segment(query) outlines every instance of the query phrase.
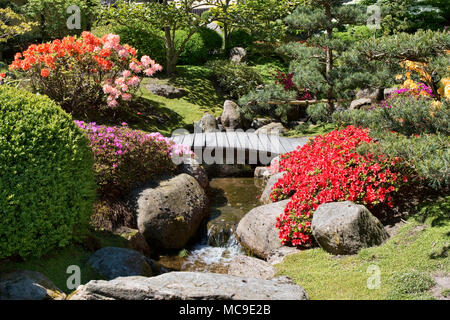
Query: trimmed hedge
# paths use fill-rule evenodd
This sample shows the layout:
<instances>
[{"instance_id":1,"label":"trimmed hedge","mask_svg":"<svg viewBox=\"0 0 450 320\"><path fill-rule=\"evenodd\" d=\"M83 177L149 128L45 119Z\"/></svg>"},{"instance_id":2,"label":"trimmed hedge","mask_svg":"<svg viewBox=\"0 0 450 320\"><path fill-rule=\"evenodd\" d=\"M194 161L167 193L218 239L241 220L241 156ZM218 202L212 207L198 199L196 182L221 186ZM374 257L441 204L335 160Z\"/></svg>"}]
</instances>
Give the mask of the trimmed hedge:
<instances>
[{"instance_id":1,"label":"trimmed hedge","mask_svg":"<svg viewBox=\"0 0 450 320\"><path fill-rule=\"evenodd\" d=\"M31 256L38 257L56 248L68 245L86 226L92 213L96 187L93 171L93 156L88 146L88 142L83 133L60 107L46 96L38 96L28 92L0 85L0 237L0 258L18 255L24 258Z\"/></svg>"}]
</instances>

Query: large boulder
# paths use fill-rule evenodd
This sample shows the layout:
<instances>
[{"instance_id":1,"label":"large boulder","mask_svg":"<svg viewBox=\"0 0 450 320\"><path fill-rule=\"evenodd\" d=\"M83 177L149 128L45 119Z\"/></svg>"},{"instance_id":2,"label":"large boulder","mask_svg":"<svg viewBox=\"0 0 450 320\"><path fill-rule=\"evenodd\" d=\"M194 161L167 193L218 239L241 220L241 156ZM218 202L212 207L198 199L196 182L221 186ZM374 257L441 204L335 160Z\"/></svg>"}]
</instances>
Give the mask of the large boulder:
<instances>
[{"instance_id":1,"label":"large boulder","mask_svg":"<svg viewBox=\"0 0 450 320\"><path fill-rule=\"evenodd\" d=\"M368 98L360 98L362 99L353 100L350 105L349 109L351 110L360 109L365 109L369 108L372 104L372 100Z\"/></svg>"},{"instance_id":2,"label":"large boulder","mask_svg":"<svg viewBox=\"0 0 450 320\"><path fill-rule=\"evenodd\" d=\"M230 50L230 61L236 63L241 63L246 61L247 57L247 53L245 49L241 47L235 47Z\"/></svg>"},{"instance_id":3,"label":"large boulder","mask_svg":"<svg viewBox=\"0 0 450 320\"><path fill-rule=\"evenodd\" d=\"M233 276L255 278L268 280L274 278L276 271L272 265L265 261L260 259L242 255L234 257L229 265L228 274Z\"/></svg>"},{"instance_id":4,"label":"large boulder","mask_svg":"<svg viewBox=\"0 0 450 320\"><path fill-rule=\"evenodd\" d=\"M130 204L135 210L137 217L138 230L143 234L149 244L153 247L161 249L182 249L195 234L203 221L208 215L207 207L208 201L205 192L194 177L187 174L181 174L175 177L164 180L157 181L132 192Z\"/></svg>"},{"instance_id":5,"label":"large boulder","mask_svg":"<svg viewBox=\"0 0 450 320\"><path fill-rule=\"evenodd\" d=\"M279 248L278 248L271 251L267 259L267 262L272 265L278 264L283 262L285 258L286 257L293 254L296 254L301 252L301 250L296 248L297 247L290 247L284 246Z\"/></svg>"},{"instance_id":6,"label":"large boulder","mask_svg":"<svg viewBox=\"0 0 450 320\"><path fill-rule=\"evenodd\" d=\"M197 159L193 158L186 158L180 166L180 169L181 173L185 173L195 178L202 188L205 189L208 187L209 183L209 179L206 171L203 166L199 163Z\"/></svg>"},{"instance_id":7,"label":"large boulder","mask_svg":"<svg viewBox=\"0 0 450 320\"><path fill-rule=\"evenodd\" d=\"M78 288L71 296L70 300L307 300L308 296L303 288L284 279L262 280L264 279L244 278L221 274L197 272L171 272L155 277L128 277L118 278L110 281L94 280Z\"/></svg>"},{"instance_id":8,"label":"large boulder","mask_svg":"<svg viewBox=\"0 0 450 320\"><path fill-rule=\"evenodd\" d=\"M251 123L251 128L255 129L255 130L260 128L271 123L276 121L274 119L262 118L255 118L257 119L253 119Z\"/></svg>"},{"instance_id":9,"label":"large boulder","mask_svg":"<svg viewBox=\"0 0 450 320\"><path fill-rule=\"evenodd\" d=\"M171 99L180 98L186 95L187 91L181 88L177 88L167 84L148 84L147 87L148 91L154 94L167 98Z\"/></svg>"},{"instance_id":10,"label":"large boulder","mask_svg":"<svg viewBox=\"0 0 450 320\"><path fill-rule=\"evenodd\" d=\"M254 132L257 134L261 134L278 135L282 135L286 133L287 133L288 129L285 128L282 123L277 122L273 122L269 124L261 127Z\"/></svg>"},{"instance_id":11,"label":"large boulder","mask_svg":"<svg viewBox=\"0 0 450 320\"><path fill-rule=\"evenodd\" d=\"M270 198L270 195L272 191L273 186L278 182L278 180L282 178L285 172L280 172L270 176L270 177L267 182L266 186L260 198L260 201L264 204L269 204L272 202Z\"/></svg>"},{"instance_id":12,"label":"large boulder","mask_svg":"<svg viewBox=\"0 0 450 320\"><path fill-rule=\"evenodd\" d=\"M281 247L281 242L278 236L278 231L275 226L276 224L276 218L282 214L287 204L291 200L285 200L257 207L248 212L240 221L236 230L236 237L244 249L261 258L267 259L271 251Z\"/></svg>"},{"instance_id":13,"label":"large boulder","mask_svg":"<svg viewBox=\"0 0 450 320\"><path fill-rule=\"evenodd\" d=\"M26 271L18 271L0 275L0 300L64 300L67 296L58 288L44 275L38 272L24 270Z\"/></svg>"},{"instance_id":14,"label":"large boulder","mask_svg":"<svg viewBox=\"0 0 450 320\"><path fill-rule=\"evenodd\" d=\"M88 264L98 271L103 276L110 280L118 277L135 276L145 276L149 277L153 275L152 266L153 262L149 259L139 252L134 250L116 247L105 247L95 252L88 260Z\"/></svg>"},{"instance_id":15,"label":"large boulder","mask_svg":"<svg viewBox=\"0 0 450 320\"><path fill-rule=\"evenodd\" d=\"M197 125L199 129L201 129L202 132L214 132L219 131L218 128L218 126L216 118L212 115L208 113L205 113L204 115L198 123Z\"/></svg>"},{"instance_id":16,"label":"large boulder","mask_svg":"<svg viewBox=\"0 0 450 320\"><path fill-rule=\"evenodd\" d=\"M220 118L220 121L225 130L230 131L237 129L241 127L241 119L240 115L238 111L239 106L234 102L230 100L226 100L224 103L223 110L222 114Z\"/></svg>"},{"instance_id":17,"label":"large boulder","mask_svg":"<svg viewBox=\"0 0 450 320\"><path fill-rule=\"evenodd\" d=\"M375 103L380 101L384 99L384 88L367 88L365 89L360 90L356 93L356 97L357 101L359 99L366 98L370 99L372 103Z\"/></svg>"},{"instance_id":18,"label":"large boulder","mask_svg":"<svg viewBox=\"0 0 450 320\"><path fill-rule=\"evenodd\" d=\"M369 210L364 206L355 204L349 201L328 203L319 206L314 213L311 225L313 235L320 246L326 251L333 254L338 255L356 254L360 249L373 246L380 245L389 237L383 226L379 220L371 214Z\"/></svg>"}]
</instances>

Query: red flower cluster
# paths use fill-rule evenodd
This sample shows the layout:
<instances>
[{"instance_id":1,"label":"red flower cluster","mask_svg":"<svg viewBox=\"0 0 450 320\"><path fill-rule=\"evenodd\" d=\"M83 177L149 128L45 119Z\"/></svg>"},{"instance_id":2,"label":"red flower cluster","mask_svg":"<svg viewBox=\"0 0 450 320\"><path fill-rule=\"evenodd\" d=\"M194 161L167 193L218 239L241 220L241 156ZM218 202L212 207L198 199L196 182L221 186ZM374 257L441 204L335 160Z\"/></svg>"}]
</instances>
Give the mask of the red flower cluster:
<instances>
[{"instance_id":1,"label":"red flower cluster","mask_svg":"<svg viewBox=\"0 0 450 320\"><path fill-rule=\"evenodd\" d=\"M394 168L400 159L389 160L387 156L376 156L370 153L362 155L356 152L356 148L363 143L374 143L368 134L368 130L350 126L343 130L331 132L325 135L316 137L312 142L290 153L283 155L279 163L281 171L287 172L274 186L272 190L271 199L275 201L286 198L294 193L283 214L277 218L276 226L279 230L279 236L283 244L302 245L308 245L313 241L310 228L313 213L320 204L335 201L351 201L368 205L369 207L383 202L392 207L392 198L390 194L398 189L402 183L408 180Z\"/></svg>"},{"instance_id":2,"label":"red flower cluster","mask_svg":"<svg viewBox=\"0 0 450 320\"><path fill-rule=\"evenodd\" d=\"M275 84L282 84L284 88L284 90L291 90L294 85L292 78L293 80L293 73L286 74L279 71L277 71L277 73L275 76Z\"/></svg>"}]
</instances>

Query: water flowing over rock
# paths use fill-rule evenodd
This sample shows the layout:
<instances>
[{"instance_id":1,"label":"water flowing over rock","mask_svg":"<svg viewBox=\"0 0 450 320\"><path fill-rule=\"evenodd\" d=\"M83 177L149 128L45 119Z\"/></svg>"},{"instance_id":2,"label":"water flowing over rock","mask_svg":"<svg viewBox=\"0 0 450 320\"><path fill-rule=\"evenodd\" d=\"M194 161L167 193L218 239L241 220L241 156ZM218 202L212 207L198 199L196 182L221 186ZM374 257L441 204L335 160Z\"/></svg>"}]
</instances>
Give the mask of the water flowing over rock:
<instances>
[{"instance_id":1,"label":"water flowing over rock","mask_svg":"<svg viewBox=\"0 0 450 320\"><path fill-rule=\"evenodd\" d=\"M262 280L264 279L244 278L221 274L192 272L172 272L151 278L139 277L128 277L118 278L110 281L98 280L93 280L82 286L71 296L70 300L171 300L175 299L190 300L305 300L309 299L305 290L301 287L284 279Z\"/></svg>"},{"instance_id":2,"label":"water flowing over rock","mask_svg":"<svg viewBox=\"0 0 450 320\"><path fill-rule=\"evenodd\" d=\"M88 263L90 265L95 269L103 276L110 280L118 277L135 276L154 276L152 268L153 262L137 251L129 249L114 247L106 247L97 251L89 258Z\"/></svg>"},{"instance_id":3,"label":"water flowing over rock","mask_svg":"<svg viewBox=\"0 0 450 320\"><path fill-rule=\"evenodd\" d=\"M230 275L241 277L245 277L268 280L274 278L276 271L274 267L270 264L263 260L243 255L241 255L234 258L230 263L228 273Z\"/></svg>"},{"instance_id":4,"label":"water flowing over rock","mask_svg":"<svg viewBox=\"0 0 450 320\"><path fill-rule=\"evenodd\" d=\"M207 208L208 200L204 191L195 178L187 174L181 174L170 179L157 181L132 192L130 201L131 207L135 209L139 231L143 234L147 241L154 247L162 249L181 249L185 247L188 242L196 233L201 224L208 215Z\"/></svg>"},{"instance_id":5,"label":"water flowing over rock","mask_svg":"<svg viewBox=\"0 0 450 320\"><path fill-rule=\"evenodd\" d=\"M378 245L382 243L389 237L383 226L379 220L371 214L369 210L364 206L355 204L349 201L329 203L320 205L314 213L311 226L312 232L316 240L323 249L328 252L337 255L356 254L360 249Z\"/></svg>"},{"instance_id":6,"label":"water flowing over rock","mask_svg":"<svg viewBox=\"0 0 450 320\"><path fill-rule=\"evenodd\" d=\"M281 242L278 236L278 231L275 226L276 224L276 219L284 210L287 204L290 200L286 200L257 207L253 209L245 215L239 223L236 232L236 236L241 245L247 250L255 255L264 259L267 259L272 250L282 247Z\"/></svg>"},{"instance_id":7,"label":"water flowing over rock","mask_svg":"<svg viewBox=\"0 0 450 320\"><path fill-rule=\"evenodd\" d=\"M58 288L44 275L35 271L17 271L11 273L0 275L0 300L65 300L66 295Z\"/></svg>"}]
</instances>

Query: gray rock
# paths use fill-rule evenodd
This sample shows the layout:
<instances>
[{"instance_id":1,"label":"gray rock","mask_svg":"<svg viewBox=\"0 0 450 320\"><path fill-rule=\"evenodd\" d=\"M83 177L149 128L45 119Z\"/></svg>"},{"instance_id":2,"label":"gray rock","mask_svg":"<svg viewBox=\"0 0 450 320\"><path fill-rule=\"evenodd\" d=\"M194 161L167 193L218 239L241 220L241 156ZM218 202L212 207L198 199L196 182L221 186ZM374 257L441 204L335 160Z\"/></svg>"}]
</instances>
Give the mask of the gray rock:
<instances>
[{"instance_id":1,"label":"gray rock","mask_svg":"<svg viewBox=\"0 0 450 320\"><path fill-rule=\"evenodd\" d=\"M364 206L355 204L349 201L329 203L320 205L314 213L311 225L312 233L316 240L323 249L328 252L337 255L356 254L360 249L373 246L380 245L389 237L383 226L379 220L371 214L369 210Z\"/></svg>"},{"instance_id":2,"label":"gray rock","mask_svg":"<svg viewBox=\"0 0 450 320\"><path fill-rule=\"evenodd\" d=\"M267 262L272 265L278 264L283 262L284 258L288 256L289 255L295 254L300 252L302 251L294 247L290 247L284 246L273 250L269 253L269 257L267 258Z\"/></svg>"},{"instance_id":3,"label":"gray rock","mask_svg":"<svg viewBox=\"0 0 450 320\"><path fill-rule=\"evenodd\" d=\"M372 100L368 98L360 98L362 99L353 100L351 103L349 108L350 110L359 109L369 106L372 104Z\"/></svg>"},{"instance_id":4,"label":"gray rock","mask_svg":"<svg viewBox=\"0 0 450 320\"><path fill-rule=\"evenodd\" d=\"M209 183L209 179L207 174L205 170L201 164L196 159L192 158L189 158L184 160L182 164L180 165L180 169L181 173L185 173L195 178L202 188L205 189L208 187Z\"/></svg>"},{"instance_id":5,"label":"gray rock","mask_svg":"<svg viewBox=\"0 0 450 320\"><path fill-rule=\"evenodd\" d=\"M288 130L282 124L278 122L272 122L271 124L265 125L261 127L257 130L255 132L256 134L260 134L260 133L264 134L277 135L281 135L285 134Z\"/></svg>"},{"instance_id":6,"label":"gray rock","mask_svg":"<svg viewBox=\"0 0 450 320\"><path fill-rule=\"evenodd\" d=\"M35 271L18 271L0 275L0 300L64 300L67 296L58 288L44 275Z\"/></svg>"},{"instance_id":7,"label":"gray rock","mask_svg":"<svg viewBox=\"0 0 450 320\"><path fill-rule=\"evenodd\" d=\"M235 47L230 50L230 60L231 62L240 63L245 62L247 58L247 53L245 49L241 47Z\"/></svg>"},{"instance_id":8,"label":"gray rock","mask_svg":"<svg viewBox=\"0 0 450 320\"><path fill-rule=\"evenodd\" d=\"M137 217L138 230L143 234L147 241L157 248L164 249L183 249L187 243L196 233L202 222L208 215L207 209L208 201L205 192L196 179L187 174L181 174L170 179L157 181L148 186L132 191L130 204L135 210Z\"/></svg>"},{"instance_id":9,"label":"gray rock","mask_svg":"<svg viewBox=\"0 0 450 320\"><path fill-rule=\"evenodd\" d=\"M148 278L142 277L128 277L118 278L110 281L94 280L80 287L69 299L74 300L181 300L304 300L310 299L302 287L282 279L265 280L261 279L244 278L221 274L194 272L171 272L155 277Z\"/></svg>"},{"instance_id":10,"label":"gray rock","mask_svg":"<svg viewBox=\"0 0 450 320\"><path fill-rule=\"evenodd\" d=\"M384 88L367 88L369 89L365 89L359 90L356 94L356 100L364 98L366 98L370 99L372 103L375 103L380 101L384 99Z\"/></svg>"},{"instance_id":11,"label":"gray rock","mask_svg":"<svg viewBox=\"0 0 450 320\"><path fill-rule=\"evenodd\" d=\"M89 258L88 263L90 265L95 269L103 276L110 280L118 277L135 276L144 276L149 277L153 275L151 264L153 264L151 260L147 258L139 252L134 250L115 247L106 247L97 251Z\"/></svg>"},{"instance_id":12,"label":"gray rock","mask_svg":"<svg viewBox=\"0 0 450 320\"><path fill-rule=\"evenodd\" d=\"M180 98L186 95L187 91L181 88L177 88L167 84L148 84L147 87L148 91L154 94L165 97L171 99Z\"/></svg>"},{"instance_id":13,"label":"gray rock","mask_svg":"<svg viewBox=\"0 0 450 320\"><path fill-rule=\"evenodd\" d=\"M266 260L272 250L282 247L281 242L278 236L278 231L275 226L276 224L276 218L282 214L287 204L291 200L286 200L257 207L253 209L244 216L239 223L236 232L236 237L245 250L249 251L253 254Z\"/></svg>"},{"instance_id":14,"label":"gray rock","mask_svg":"<svg viewBox=\"0 0 450 320\"><path fill-rule=\"evenodd\" d=\"M203 117L201 119L198 124L198 126L202 131L203 132L214 132L218 131L218 127L216 118L212 115L208 113L205 113Z\"/></svg>"},{"instance_id":15,"label":"gray rock","mask_svg":"<svg viewBox=\"0 0 450 320\"><path fill-rule=\"evenodd\" d=\"M260 200L263 204L267 204L272 203L271 198L270 200L270 195L272 191L272 188L278 180L282 178L285 172L280 172L275 174L270 177L262 194Z\"/></svg>"},{"instance_id":16,"label":"gray rock","mask_svg":"<svg viewBox=\"0 0 450 320\"><path fill-rule=\"evenodd\" d=\"M263 279L268 280L274 278L276 271L274 267L270 264L263 260L243 255L234 257L229 266L228 274L234 276L250 278Z\"/></svg>"},{"instance_id":17,"label":"gray rock","mask_svg":"<svg viewBox=\"0 0 450 320\"><path fill-rule=\"evenodd\" d=\"M255 129L255 130L260 128L271 123L275 121L273 119L261 118L255 118L251 123L251 128Z\"/></svg>"},{"instance_id":18,"label":"gray rock","mask_svg":"<svg viewBox=\"0 0 450 320\"><path fill-rule=\"evenodd\" d=\"M234 102L230 100L226 100L224 103L223 111L221 117L220 116L221 123L225 130L230 131L228 130L233 130L237 129L241 127L241 119L240 115L238 111L239 106Z\"/></svg>"},{"instance_id":19,"label":"gray rock","mask_svg":"<svg viewBox=\"0 0 450 320\"><path fill-rule=\"evenodd\" d=\"M266 172L267 172L270 170L266 167L256 167L254 173L254 177L257 178L264 178Z\"/></svg>"},{"instance_id":20,"label":"gray rock","mask_svg":"<svg viewBox=\"0 0 450 320\"><path fill-rule=\"evenodd\" d=\"M144 237L139 231L139 230L126 227L121 227L114 232L119 235L128 241L128 247L133 250L135 250L141 253L146 256L150 256L152 253L152 251Z\"/></svg>"}]
</instances>

